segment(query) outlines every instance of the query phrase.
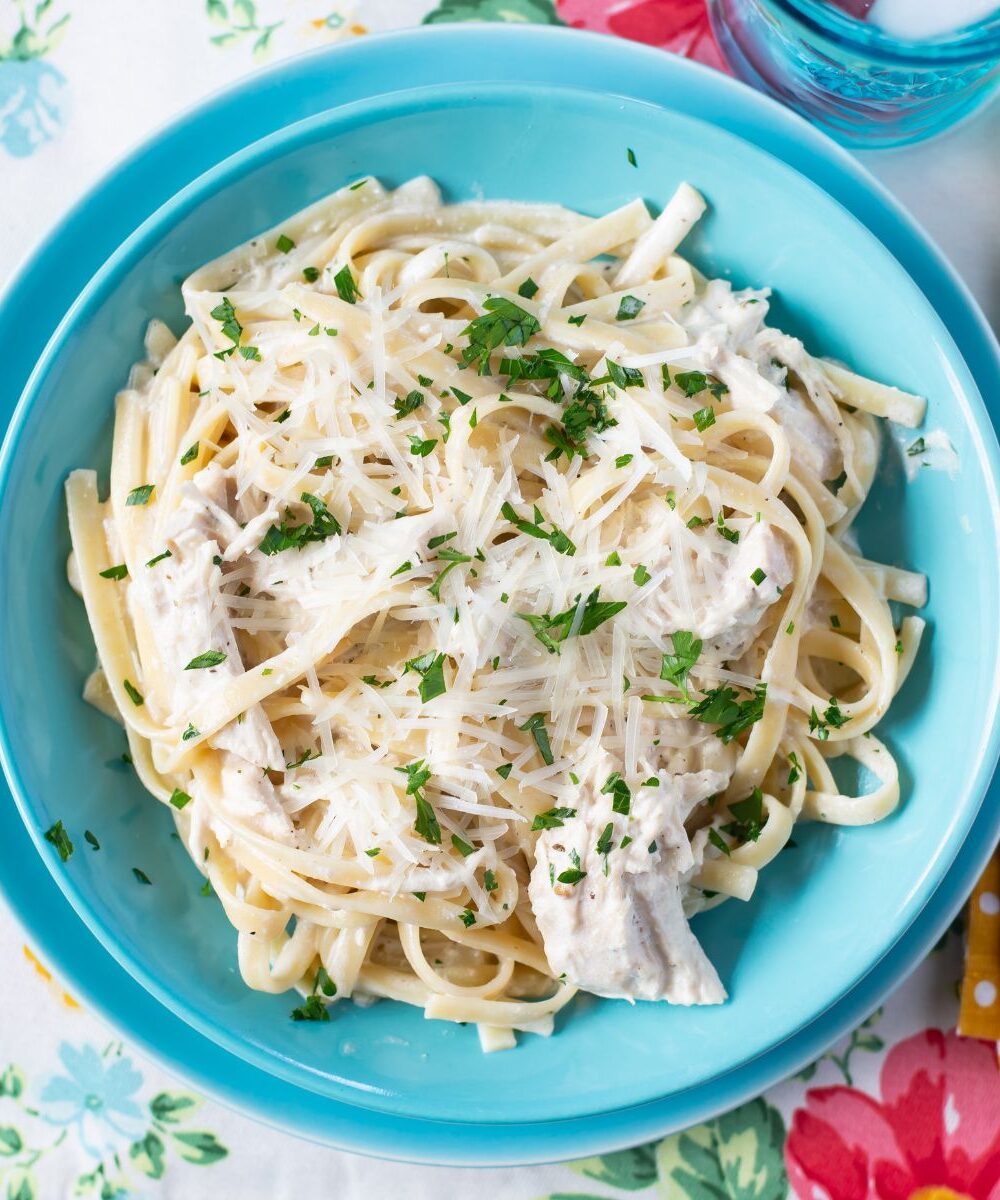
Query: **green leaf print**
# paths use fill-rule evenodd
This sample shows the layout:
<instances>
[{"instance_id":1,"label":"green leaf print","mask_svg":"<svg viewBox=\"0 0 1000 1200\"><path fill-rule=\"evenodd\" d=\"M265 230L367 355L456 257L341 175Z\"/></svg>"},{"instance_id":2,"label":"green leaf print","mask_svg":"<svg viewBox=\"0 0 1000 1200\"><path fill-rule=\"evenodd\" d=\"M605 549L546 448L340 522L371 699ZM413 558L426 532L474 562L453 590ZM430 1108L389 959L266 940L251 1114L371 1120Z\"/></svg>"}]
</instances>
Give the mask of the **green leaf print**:
<instances>
[{"instance_id":1,"label":"green leaf print","mask_svg":"<svg viewBox=\"0 0 1000 1200\"><path fill-rule=\"evenodd\" d=\"M179 1145L181 1156L186 1160L196 1165L209 1165L218 1161L228 1155L228 1150L216 1140L213 1134L203 1131L185 1133L177 1133L172 1136Z\"/></svg>"},{"instance_id":2,"label":"green leaf print","mask_svg":"<svg viewBox=\"0 0 1000 1200\"><path fill-rule=\"evenodd\" d=\"M232 0L228 6L226 0L205 0L205 11L207 18L223 30L209 38L212 44L221 48L229 47L250 40L252 56L258 60L264 57L271 48L271 41L275 34L284 24L284 19L268 24L261 24L255 0Z\"/></svg>"},{"instance_id":3,"label":"green leaf print","mask_svg":"<svg viewBox=\"0 0 1000 1200\"><path fill-rule=\"evenodd\" d=\"M165 1167L164 1162L165 1148L162 1140L155 1132L149 1131L141 1141L136 1142L130 1147L129 1154L134 1166L144 1174L153 1179L160 1179L163 1175Z\"/></svg>"},{"instance_id":4,"label":"green leaf print","mask_svg":"<svg viewBox=\"0 0 1000 1200\"><path fill-rule=\"evenodd\" d=\"M154 1097L150 1104L150 1110L154 1118L162 1123L175 1124L186 1118L197 1105L195 1097L181 1093L161 1092Z\"/></svg>"},{"instance_id":5,"label":"green leaf print","mask_svg":"<svg viewBox=\"0 0 1000 1200\"><path fill-rule=\"evenodd\" d=\"M635 1191L645 1189L657 1180L656 1142L623 1151L607 1154L573 1163L573 1169L594 1180L620 1189Z\"/></svg>"},{"instance_id":6,"label":"green leaf print","mask_svg":"<svg viewBox=\"0 0 1000 1200\"><path fill-rule=\"evenodd\" d=\"M12 1126L0 1126L0 1156L10 1156L18 1154L22 1149L24 1144L20 1133Z\"/></svg>"},{"instance_id":7,"label":"green leaf print","mask_svg":"<svg viewBox=\"0 0 1000 1200\"><path fill-rule=\"evenodd\" d=\"M7 1183L6 1200L35 1200L36 1195L31 1177L28 1173L20 1172L10 1178Z\"/></svg>"},{"instance_id":8,"label":"green leaf print","mask_svg":"<svg viewBox=\"0 0 1000 1200\"><path fill-rule=\"evenodd\" d=\"M478 21L535 23L557 25L563 24L555 12L554 0L439 0L438 7L424 17L424 23Z\"/></svg>"},{"instance_id":9,"label":"green leaf print","mask_svg":"<svg viewBox=\"0 0 1000 1200\"><path fill-rule=\"evenodd\" d=\"M0 1096L7 1096L17 1099L21 1094L24 1087L24 1077L19 1068L11 1063L0 1075Z\"/></svg>"},{"instance_id":10,"label":"green leaf print","mask_svg":"<svg viewBox=\"0 0 1000 1200\"><path fill-rule=\"evenodd\" d=\"M660 1194L670 1200L784 1200L788 1193L788 1183L783 1160L785 1129L781 1114L762 1099L757 1099L721 1117L666 1139L660 1144L657 1154Z\"/></svg>"}]
</instances>

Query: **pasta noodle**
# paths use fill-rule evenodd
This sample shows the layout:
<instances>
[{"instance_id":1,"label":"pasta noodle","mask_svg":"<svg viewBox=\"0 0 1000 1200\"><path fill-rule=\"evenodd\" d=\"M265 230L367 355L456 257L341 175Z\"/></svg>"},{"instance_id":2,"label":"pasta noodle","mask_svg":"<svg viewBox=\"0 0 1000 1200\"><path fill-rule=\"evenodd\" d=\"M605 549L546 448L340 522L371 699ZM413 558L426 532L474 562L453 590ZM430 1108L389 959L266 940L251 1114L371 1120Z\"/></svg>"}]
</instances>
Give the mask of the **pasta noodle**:
<instances>
[{"instance_id":1,"label":"pasta noodle","mask_svg":"<svg viewBox=\"0 0 1000 1200\"><path fill-rule=\"evenodd\" d=\"M158 321L117 405L108 499L101 500L94 471L75 471L67 483L73 579L86 605L100 663L84 695L124 721L140 780L165 805L237 932L240 971L253 989L301 992L296 1018L326 1020L331 999L391 997L445 1020L477 1023L484 1050L513 1046L515 1029L545 1034L577 989L680 1003L718 1002L726 994L686 920L729 896L745 900L803 818L854 825L883 819L899 802L898 772L888 747L871 736L915 658L924 623L910 616L897 629L889 602L924 603L923 577L861 558L846 535L876 476L880 418L919 425L924 402L821 359L766 323L769 293L705 279L677 251L706 202L685 183L656 220L639 200L595 220L557 206L483 202L447 205L427 178L390 191L366 177L194 273L182 287L190 324L178 340ZM868 795L842 795L828 761L850 755L877 780Z\"/></svg>"}]
</instances>

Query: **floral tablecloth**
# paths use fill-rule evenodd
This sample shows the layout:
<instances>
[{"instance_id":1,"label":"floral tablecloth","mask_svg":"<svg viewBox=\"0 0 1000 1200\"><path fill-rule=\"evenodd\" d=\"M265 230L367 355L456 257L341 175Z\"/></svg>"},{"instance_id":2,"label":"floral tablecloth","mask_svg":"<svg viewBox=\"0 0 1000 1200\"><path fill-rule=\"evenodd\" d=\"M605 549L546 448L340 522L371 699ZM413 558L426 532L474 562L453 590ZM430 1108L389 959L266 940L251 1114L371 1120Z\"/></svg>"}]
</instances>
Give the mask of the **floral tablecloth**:
<instances>
[{"instance_id":1,"label":"floral tablecloth","mask_svg":"<svg viewBox=\"0 0 1000 1200\"><path fill-rule=\"evenodd\" d=\"M484 1171L403 1167L327 1150L270 1130L193 1093L84 1010L30 947L12 914L0 903L0 1200L58 1200L74 1196L270 1200L326 1196L347 1200L465 1200L613 1200L624 1197L698 1200L1000 1200L1000 1075L995 1044L955 1036L963 939L954 929L894 996L849 1037L798 1076L723 1117L652 1145L568 1165ZM723 67L699 0L0 0L0 284L58 216L121 153L172 115L258 64L328 43L422 22L500 20L563 23L649 43ZM867 160L941 240L993 320L1000 327L1000 112L996 105L964 129L929 146ZM982 913L997 914L1000 899L988 889L975 897ZM980 983L973 1002L997 1003Z\"/></svg>"}]
</instances>

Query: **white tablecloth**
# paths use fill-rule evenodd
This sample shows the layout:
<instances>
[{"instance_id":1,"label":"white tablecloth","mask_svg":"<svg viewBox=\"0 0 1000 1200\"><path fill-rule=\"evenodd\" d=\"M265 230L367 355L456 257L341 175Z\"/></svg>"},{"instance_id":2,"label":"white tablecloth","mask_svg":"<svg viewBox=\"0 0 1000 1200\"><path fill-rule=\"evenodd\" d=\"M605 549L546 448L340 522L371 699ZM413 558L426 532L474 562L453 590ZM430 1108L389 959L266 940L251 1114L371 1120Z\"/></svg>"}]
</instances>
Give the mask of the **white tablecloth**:
<instances>
[{"instance_id":1,"label":"white tablecloth","mask_svg":"<svg viewBox=\"0 0 1000 1200\"><path fill-rule=\"evenodd\" d=\"M652 1196L697 1200L781 1200L795 1184L802 1199L864 1197L849 1181L849 1165L874 1154L882 1120L892 1123L892 1096L909 1085L908 1118L949 1142L943 1165L928 1166L897 1130L894 1153L905 1166L901 1187L952 1186L951 1197L967 1186L957 1154L983 1153L983 1121L995 1145L1000 1129L1000 1088L992 1050L933 1031L954 1026L960 938L952 934L876 1016L807 1072L727 1118L658 1145L571 1166L481 1172L395 1166L313 1146L267 1129L202 1098L134 1051L78 1004L35 957L15 919L0 903L0 1194L11 1200L58 1200L69 1196L288 1199L325 1196L356 1200L486 1197L495 1200ZM0 284L73 201L126 151L179 111L265 62L331 41L420 22L431 9L459 18L473 11L546 21L557 15L552 0L293 0L30 0L0 0ZM867 165L904 201L944 247L993 321L1000 327L1000 113L996 104L954 133L918 148L866 156ZM691 4L698 0L557 0L559 16L600 27L605 11ZM926 1094L919 1089L930 1059L948 1085ZM833 1088L843 1116L831 1119L818 1088ZM4 47L20 25L19 11L28 17L29 34ZM984 1175L968 1194L995 1197Z\"/></svg>"}]
</instances>

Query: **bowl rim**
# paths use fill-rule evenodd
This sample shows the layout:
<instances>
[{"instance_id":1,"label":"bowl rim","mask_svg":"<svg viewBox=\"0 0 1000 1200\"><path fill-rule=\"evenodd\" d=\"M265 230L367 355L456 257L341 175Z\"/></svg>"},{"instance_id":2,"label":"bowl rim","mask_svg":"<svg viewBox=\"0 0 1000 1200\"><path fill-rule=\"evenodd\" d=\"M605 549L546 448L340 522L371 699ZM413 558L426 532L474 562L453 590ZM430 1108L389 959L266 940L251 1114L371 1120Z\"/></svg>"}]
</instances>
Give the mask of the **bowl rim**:
<instances>
[{"instance_id":1,"label":"bowl rim","mask_svg":"<svg viewBox=\"0 0 1000 1200\"><path fill-rule=\"evenodd\" d=\"M323 127L349 125L349 117L361 120L380 110L399 114L399 107L405 96L411 94L466 93L470 85L466 83L452 83L412 89L371 97L331 109L279 129L230 156L194 180L159 207L120 245L118 250L92 278L58 326L29 380L13 418L4 445L0 470L0 496L7 490L9 463L36 390L58 352L67 333L73 326L86 302L97 302L95 297L118 265L128 250L134 248L148 232L160 227L183 210L182 200L188 199L192 208L210 192L216 173L229 177L237 161L254 162L258 157L266 158L271 149L271 142L287 150L293 143L288 134L302 126ZM995 439L982 437L984 423L988 432L993 432L973 378L974 396L963 395L964 399L978 401L980 412L967 412L968 425L980 435L979 453L987 446L993 458L992 471L986 471L988 480L994 485L992 490L995 501L997 462ZM691 123L704 123L655 102L625 96L620 98L634 104L655 109L661 115L665 112ZM710 124L713 131L735 141L746 143L757 155L766 154L773 159L774 155L746 139L715 124ZM881 246L881 241L835 197L821 189L829 202L840 206L866 235ZM574 93L582 100L598 106L599 97L592 90L558 86L550 90ZM981 792L980 781L989 754L980 754L976 778L969 790ZM516 83L499 81L491 89L500 93L517 87ZM2 727L4 766L8 769L7 729ZM994 685L993 710L993 740L996 741L996 689ZM47 846L40 845L44 857L51 870L52 857ZM64 892L63 882L68 878L56 868L55 879ZM38 844L40 832L29 822L29 827ZM915 289L920 291L904 268L900 268ZM818 187L798 171L798 175L813 187ZM19 789L14 788L20 807L22 798ZM977 809L973 809L969 817L970 822L974 819ZM413 36L413 30L408 33L391 37ZM599 101L602 105L608 100L606 95ZM961 361L963 356L956 350L956 357ZM927 888L926 880L921 880L921 886ZM892 253L883 245L884 253ZM532 31L534 36L542 31ZM853 985L846 984L845 991Z\"/></svg>"}]
</instances>

